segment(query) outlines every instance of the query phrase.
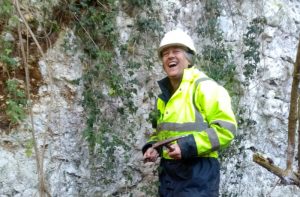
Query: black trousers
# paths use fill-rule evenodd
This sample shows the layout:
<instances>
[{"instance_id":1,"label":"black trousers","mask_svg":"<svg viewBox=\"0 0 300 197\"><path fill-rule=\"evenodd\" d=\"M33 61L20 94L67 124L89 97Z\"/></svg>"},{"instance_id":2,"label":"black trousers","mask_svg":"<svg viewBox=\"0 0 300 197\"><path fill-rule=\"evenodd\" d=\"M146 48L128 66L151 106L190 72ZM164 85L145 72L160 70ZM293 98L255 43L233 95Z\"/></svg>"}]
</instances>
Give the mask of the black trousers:
<instances>
[{"instance_id":1,"label":"black trousers","mask_svg":"<svg viewBox=\"0 0 300 197\"><path fill-rule=\"evenodd\" d=\"M162 159L160 164L159 181L160 181L159 192L160 197L219 197L220 169L220 165L217 159L213 158L194 158L189 160L170 160Z\"/></svg>"}]
</instances>

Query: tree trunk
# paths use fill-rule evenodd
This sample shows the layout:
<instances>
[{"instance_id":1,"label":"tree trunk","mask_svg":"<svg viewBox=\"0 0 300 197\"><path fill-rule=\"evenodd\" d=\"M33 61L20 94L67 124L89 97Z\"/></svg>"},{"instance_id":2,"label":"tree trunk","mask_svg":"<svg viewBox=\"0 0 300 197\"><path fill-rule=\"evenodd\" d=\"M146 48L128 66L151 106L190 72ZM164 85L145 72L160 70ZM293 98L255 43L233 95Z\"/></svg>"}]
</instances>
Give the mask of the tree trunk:
<instances>
[{"instance_id":1,"label":"tree trunk","mask_svg":"<svg viewBox=\"0 0 300 197\"><path fill-rule=\"evenodd\" d=\"M266 169L280 178L284 184L289 185L293 184L300 187L300 174L299 176L300 170L300 124L298 121L298 173L294 172L292 167L293 165L293 161L295 153L295 134L297 125L298 113L300 113L299 98L298 88L300 79L300 40L299 40L297 52L296 61L294 65L293 79L291 91L290 108L288 122L288 139L287 156L286 169L284 170L274 165L271 159L265 158L257 152L253 156L253 161L257 163Z\"/></svg>"},{"instance_id":2,"label":"tree trunk","mask_svg":"<svg viewBox=\"0 0 300 197\"><path fill-rule=\"evenodd\" d=\"M298 98L298 175L300 172L300 95Z\"/></svg>"},{"instance_id":3,"label":"tree trunk","mask_svg":"<svg viewBox=\"0 0 300 197\"><path fill-rule=\"evenodd\" d=\"M298 47L296 61L294 65L294 69L292 87L291 92L290 109L289 113L288 130L288 139L287 158L287 163L286 170L292 170L293 159L295 154L295 134L297 122L298 98L298 90L300 71L300 44L299 42Z\"/></svg>"}]
</instances>

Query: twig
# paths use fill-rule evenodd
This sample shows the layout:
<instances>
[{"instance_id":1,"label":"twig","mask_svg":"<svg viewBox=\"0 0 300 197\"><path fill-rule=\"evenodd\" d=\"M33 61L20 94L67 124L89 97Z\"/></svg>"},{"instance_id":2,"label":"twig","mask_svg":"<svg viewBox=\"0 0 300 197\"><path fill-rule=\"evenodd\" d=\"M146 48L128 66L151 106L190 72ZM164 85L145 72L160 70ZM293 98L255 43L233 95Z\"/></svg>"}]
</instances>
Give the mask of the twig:
<instances>
[{"instance_id":1,"label":"twig","mask_svg":"<svg viewBox=\"0 0 300 197\"><path fill-rule=\"evenodd\" d=\"M44 132L43 140L43 144L41 152L41 158L44 158L45 157L45 153L46 147L45 149L46 145L45 147L46 141L46 134L49 129L50 125L49 127L49 122L51 121L52 117L51 110L48 115L48 120L45 133ZM50 80L50 84L52 87L52 78L50 69L48 65L47 66L47 72L49 76ZM50 93L50 105L53 106L53 95L54 94ZM48 41L50 46L48 47L50 48L52 47L51 42L51 41L45 31L47 41ZM43 166L43 163L42 164ZM50 194L49 195L50 197Z\"/></svg>"},{"instance_id":2,"label":"twig","mask_svg":"<svg viewBox=\"0 0 300 197\"><path fill-rule=\"evenodd\" d=\"M261 155L262 154L256 153L254 154L253 155L253 161L260 165L272 173L280 178L283 184L288 185L297 185L299 188L300 184L300 176L298 173L290 171L291 170L284 170L273 164L272 160L270 158L266 158Z\"/></svg>"},{"instance_id":3,"label":"twig","mask_svg":"<svg viewBox=\"0 0 300 197\"><path fill-rule=\"evenodd\" d=\"M44 53L39 43L36 38L36 37L32 31L23 15L20 9L18 0L15 0L15 4L19 15L22 19L22 21L23 21L25 25L32 37L39 50L39 51L44 58Z\"/></svg>"},{"instance_id":4,"label":"twig","mask_svg":"<svg viewBox=\"0 0 300 197\"><path fill-rule=\"evenodd\" d=\"M106 10L104 11L111 12L111 8L109 8L98 0L96 1Z\"/></svg>"},{"instance_id":5,"label":"twig","mask_svg":"<svg viewBox=\"0 0 300 197\"><path fill-rule=\"evenodd\" d=\"M93 38L91 37L89 33L82 25L80 21L76 15L74 14L75 19L77 20L80 25L87 35L92 42L95 46L98 50L99 49L98 45L94 42Z\"/></svg>"},{"instance_id":6,"label":"twig","mask_svg":"<svg viewBox=\"0 0 300 197\"><path fill-rule=\"evenodd\" d=\"M44 178L43 171L41 164L41 156L38 147L36 139L35 132L33 116L32 107L32 103L30 95L29 71L23 43L22 38L20 26L19 22L18 24L18 29L19 41L21 50L22 58L25 69L26 88L26 92L28 103L28 108L30 113L31 127L31 131L33 143L33 145L36 155L37 169L38 173L39 185L39 190L40 196L44 196L43 194L45 190Z\"/></svg>"},{"instance_id":7,"label":"twig","mask_svg":"<svg viewBox=\"0 0 300 197\"><path fill-rule=\"evenodd\" d=\"M37 169L38 173L39 185L39 192L41 197L42 197L46 196L43 194L47 194L49 196L51 196L47 188L45 183L45 179L43 167L43 162L44 156L40 154L36 140L34 125L33 115L32 108L32 103L30 95L30 79L28 65L21 34L20 23L18 23L18 30L19 40L22 56L23 62L25 66L26 84L26 90L27 98L29 102L29 107L31 122L31 131L33 140L34 148L36 155ZM18 0L15 0L14 3L19 15L22 19L28 31L29 31L33 38L42 55L43 56L45 55L44 54L41 47L40 46L33 33L25 19L21 12ZM27 44L27 51L28 49L28 42Z\"/></svg>"},{"instance_id":8,"label":"twig","mask_svg":"<svg viewBox=\"0 0 300 197\"><path fill-rule=\"evenodd\" d=\"M277 179L279 180L275 183L274 187L272 187L270 191L267 193L267 197L269 197L270 196L271 197L271 193L273 192L275 188L279 185L280 181L280 179Z\"/></svg>"}]
</instances>

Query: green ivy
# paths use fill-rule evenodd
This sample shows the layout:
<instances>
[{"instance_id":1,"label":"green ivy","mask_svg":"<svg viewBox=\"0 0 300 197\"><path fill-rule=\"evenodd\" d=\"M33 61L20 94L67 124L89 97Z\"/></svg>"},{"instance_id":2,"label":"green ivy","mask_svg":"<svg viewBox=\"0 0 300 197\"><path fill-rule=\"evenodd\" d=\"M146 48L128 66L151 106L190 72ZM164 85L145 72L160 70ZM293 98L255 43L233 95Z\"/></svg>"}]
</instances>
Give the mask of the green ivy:
<instances>
[{"instance_id":1,"label":"green ivy","mask_svg":"<svg viewBox=\"0 0 300 197\"><path fill-rule=\"evenodd\" d=\"M4 90L0 92L6 99L5 111L7 116L3 119L9 119L3 128L8 129L11 123L15 125L21 121L26 117L26 98L24 92L25 87L24 65L22 65L20 47L17 43L19 39L17 26L19 23L22 32L26 28L22 22L20 23L18 15L11 0L0 0L1 9L0 10L0 31L1 35L0 40L0 63L2 67L1 88ZM38 35L36 27L41 26L47 33L51 32L48 36L51 40L54 36L53 33L58 31L58 26L56 21L50 20L38 21L35 19L28 21L28 25L29 25L34 34ZM29 47L28 52L35 59L29 61L34 70L38 71L36 62L38 58L37 51L31 47ZM35 90L41 80L39 74L31 77L36 80L30 80L31 84ZM48 8L43 10L45 11L45 16L51 14ZM32 38L27 41L29 46L33 43ZM46 38L38 40L40 43L46 40ZM47 45L49 41L47 38ZM11 36L13 40L10 39Z\"/></svg>"},{"instance_id":2,"label":"green ivy","mask_svg":"<svg viewBox=\"0 0 300 197\"><path fill-rule=\"evenodd\" d=\"M236 70L237 66L234 61L234 57L232 49L224 40L223 32L219 27L219 18L223 8L220 0L206 0L205 3L203 17L199 19L199 27L197 28L197 32L200 38L203 38L203 48L197 60L203 70L207 75L215 80L226 88L231 96L233 107L238 123L238 127L242 130L244 126L248 128L255 125L255 121L248 118L243 108L239 106L239 102L242 92L242 85L245 85L235 78L237 74ZM243 35L243 41L247 49L243 54L246 61L244 68L244 73L247 83L251 77L252 77L256 70L257 64L260 60L260 56L259 49L260 45L258 41L259 35L263 32L263 28L266 21L264 18L255 18L247 28L247 32ZM220 151L220 161L228 161L236 155L240 155L244 156L245 148L242 143L245 138L247 137L246 134L236 133L235 139L230 147ZM244 167L240 158L237 158L235 169L238 171L236 180L241 180L243 176L242 171ZM233 194L229 191L225 191L229 195ZM220 167L224 170L223 166Z\"/></svg>"},{"instance_id":3,"label":"green ivy","mask_svg":"<svg viewBox=\"0 0 300 197\"><path fill-rule=\"evenodd\" d=\"M26 117L25 112L25 106L27 101L26 98L24 90L21 88L20 87L19 81L18 81L15 79L10 79L6 81L6 89L8 93L7 105L6 112L7 116L8 116L12 123L17 123L21 121Z\"/></svg>"},{"instance_id":4,"label":"green ivy","mask_svg":"<svg viewBox=\"0 0 300 197\"><path fill-rule=\"evenodd\" d=\"M76 37L80 38L77 45L84 49L84 54L82 60L86 66L82 79L84 87L83 96L84 98L82 103L86 114L86 127L83 134L88 143L91 157L91 163L101 167L94 169L100 177L93 178L99 180L97 184L103 185L110 184L116 181L114 175L119 165L120 160L128 162L130 158L131 143L133 143L135 136L133 131L129 126L128 116L136 112L137 107L132 98L137 92L137 83L133 72L141 68L142 64L132 58L126 58L127 61L124 66L117 62L117 54L115 50L119 48L121 53L127 57L129 49L127 47L134 43L128 43L121 46L117 41L119 37L116 25L116 17L118 13L118 1L113 0L99 1L84 0L82 1L71 1L66 5L60 6L65 8L66 14L74 17L70 24L74 25ZM124 154L116 157L116 153L120 148L124 150ZM64 45L66 50L71 50L66 41ZM120 106L116 105L121 102Z\"/></svg>"},{"instance_id":5,"label":"green ivy","mask_svg":"<svg viewBox=\"0 0 300 197\"><path fill-rule=\"evenodd\" d=\"M141 32L149 32L162 31L163 29L162 30L161 24L156 18L152 17L142 17L138 18L136 23L138 31Z\"/></svg>"},{"instance_id":6,"label":"green ivy","mask_svg":"<svg viewBox=\"0 0 300 197\"><path fill-rule=\"evenodd\" d=\"M5 112L7 116L10 123L14 124L18 123L23 120L26 116L25 110L27 101L24 89L24 80L15 78L15 73L19 66L14 53L15 49L15 45L12 41L8 40L1 36L0 41L0 61L3 67L3 71L2 81L4 85L4 92L3 92L6 96L6 105ZM7 0L0 1L1 5L0 16L0 29L4 30L9 36L9 34L13 35L13 27L9 21L14 19L14 9L11 1Z\"/></svg>"},{"instance_id":7,"label":"green ivy","mask_svg":"<svg viewBox=\"0 0 300 197\"><path fill-rule=\"evenodd\" d=\"M205 10L204 17L199 19L199 27L197 28L197 32L199 36L203 38L205 44L197 60L202 70L207 73L208 76L212 78L219 83L223 85L228 91L231 97L232 101L233 109L235 112L237 119L242 119L240 111L239 102L241 95L241 83L236 78L237 73L236 70L237 65L234 61L233 52L230 46L225 42L223 32L219 27L219 19L222 8L220 1L216 0L205 0ZM234 157L234 155L240 154L242 152L241 147L241 143L244 137L244 136L240 134L236 134L235 139L232 145L226 149L221 150L219 151L220 157L220 161L224 162L228 159ZM236 170L240 167L238 162L236 166ZM242 174L237 175L242 177Z\"/></svg>"},{"instance_id":8,"label":"green ivy","mask_svg":"<svg viewBox=\"0 0 300 197\"><path fill-rule=\"evenodd\" d=\"M0 25L2 21L3 23L4 21L4 20L11 17L12 13L14 8L13 9L12 1L10 0L0 0L1 9L0 10Z\"/></svg>"},{"instance_id":9,"label":"green ivy","mask_svg":"<svg viewBox=\"0 0 300 197\"><path fill-rule=\"evenodd\" d=\"M18 68L17 62L14 57L12 53L14 49L13 43L10 41L6 41L2 39L0 39L0 62L2 62L7 70L10 71L12 71Z\"/></svg>"},{"instance_id":10,"label":"green ivy","mask_svg":"<svg viewBox=\"0 0 300 197\"><path fill-rule=\"evenodd\" d=\"M236 68L237 66L233 59L233 55L231 47L226 44L224 39L223 32L219 27L219 18L222 8L222 6L219 0L206 0L204 7L205 11L202 18L199 18L198 23L202 25L199 25L196 29L199 36L205 40L204 45L202 50L197 58L197 64L199 64L202 70L207 73L208 76L225 86L225 88L229 91L231 96L238 98L240 93L239 90L240 82L235 78L236 72ZM234 108L237 108L238 104L238 101L234 104Z\"/></svg>"},{"instance_id":11,"label":"green ivy","mask_svg":"<svg viewBox=\"0 0 300 197\"><path fill-rule=\"evenodd\" d=\"M161 116L161 112L159 110L155 109L151 111L150 111L149 115L147 119L147 121L151 123L153 128L156 128L157 126L157 121L160 117Z\"/></svg>"},{"instance_id":12,"label":"green ivy","mask_svg":"<svg viewBox=\"0 0 300 197\"><path fill-rule=\"evenodd\" d=\"M30 139L26 141L24 147L25 145L25 154L27 157L31 157L33 153L34 142L33 139Z\"/></svg>"},{"instance_id":13,"label":"green ivy","mask_svg":"<svg viewBox=\"0 0 300 197\"><path fill-rule=\"evenodd\" d=\"M243 53L246 63L244 66L244 71L243 73L246 79L245 81L245 85L248 85L250 79L253 79L253 76L257 69L257 65L260 61L260 45L261 45L258 39L261 34L264 30L264 27L267 22L266 18L264 17L257 17L252 20L247 28L247 32L243 35L243 41L246 47L246 51L244 52Z\"/></svg>"},{"instance_id":14,"label":"green ivy","mask_svg":"<svg viewBox=\"0 0 300 197\"><path fill-rule=\"evenodd\" d=\"M121 2L116 0L96 1L91 1L87 0L79 1L69 1L69 6L64 5L65 10L68 14L74 16L72 22L76 35L80 40L77 45L84 49L84 57L82 58L86 66L83 77L84 89L83 94L84 98L82 103L86 113L86 127L83 134L88 143L92 161L95 165L101 164L97 170L97 174L103 174L103 176L94 178L99 184L104 185L114 183L115 179L114 174L120 165L119 161L123 161L128 162L131 157L129 154L136 137L134 130L137 123L128 121L128 117L134 115L138 108L132 97L138 93L138 88L140 84L137 79L136 71L144 69L151 69L153 61L149 58L149 54L141 55L137 45L143 43L144 46L144 38L161 30L161 25L155 17L137 17L134 24L132 33L126 43L120 44L116 41L120 40L116 23L116 17L119 11ZM129 7L133 7L137 13L144 12L150 16L152 9L152 1L142 0L131 0L126 2ZM120 148L126 153L118 156L115 155ZM144 66L144 55L149 60L148 65ZM132 180L132 176L126 176L129 185ZM70 50L66 43L66 50ZM152 39L149 44L153 45ZM120 57L123 61L118 61ZM122 166L127 165L122 162Z\"/></svg>"}]
</instances>

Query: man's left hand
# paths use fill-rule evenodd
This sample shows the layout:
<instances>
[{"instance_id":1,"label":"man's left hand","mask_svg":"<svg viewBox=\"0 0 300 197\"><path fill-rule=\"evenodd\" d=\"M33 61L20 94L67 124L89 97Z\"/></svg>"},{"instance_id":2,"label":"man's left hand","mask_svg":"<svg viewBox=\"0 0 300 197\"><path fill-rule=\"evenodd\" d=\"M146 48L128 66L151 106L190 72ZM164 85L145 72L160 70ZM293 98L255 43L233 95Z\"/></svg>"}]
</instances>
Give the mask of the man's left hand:
<instances>
[{"instance_id":1,"label":"man's left hand","mask_svg":"<svg viewBox=\"0 0 300 197\"><path fill-rule=\"evenodd\" d=\"M181 150L178 144L173 144L169 146L168 151L168 155L172 158L177 160L181 159Z\"/></svg>"}]
</instances>

